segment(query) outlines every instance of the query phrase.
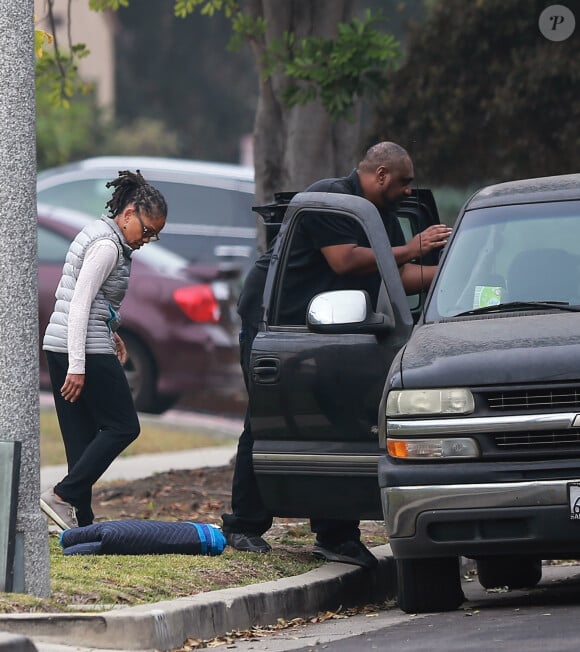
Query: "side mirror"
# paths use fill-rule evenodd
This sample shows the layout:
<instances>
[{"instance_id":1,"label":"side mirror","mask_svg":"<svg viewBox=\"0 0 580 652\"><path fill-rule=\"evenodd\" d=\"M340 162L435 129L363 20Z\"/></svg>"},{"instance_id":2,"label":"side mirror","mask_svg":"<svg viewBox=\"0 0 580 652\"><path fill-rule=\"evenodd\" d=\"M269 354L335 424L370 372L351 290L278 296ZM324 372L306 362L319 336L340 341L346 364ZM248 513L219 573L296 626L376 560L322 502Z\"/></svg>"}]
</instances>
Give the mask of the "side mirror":
<instances>
[{"instance_id":1,"label":"side mirror","mask_svg":"<svg viewBox=\"0 0 580 652\"><path fill-rule=\"evenodd\" d=\"M392 329L394 325L385 314L374 312L368 293L361 290L340 290L318 294L310 301L307 311L307 325L310 331L321 333L383 333Z\"/></svg>"}]
</instances>

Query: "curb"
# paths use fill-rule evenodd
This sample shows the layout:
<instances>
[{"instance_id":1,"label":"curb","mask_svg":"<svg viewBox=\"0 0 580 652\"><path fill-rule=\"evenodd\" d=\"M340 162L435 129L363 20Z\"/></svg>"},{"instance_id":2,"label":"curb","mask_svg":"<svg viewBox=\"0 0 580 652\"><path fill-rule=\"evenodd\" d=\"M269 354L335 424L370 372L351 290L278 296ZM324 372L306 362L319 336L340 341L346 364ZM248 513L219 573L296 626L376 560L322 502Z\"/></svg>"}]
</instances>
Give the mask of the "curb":
<instances>
[{"instance_id":1,"label":"curb","mask_svg":"<svg viewBox=\"0 0 580 652\"><path fill-rule=\"evenodd\" d=\"M22 634L35 640L63 644L105 649L165 652L182 646L187 638L208 639L253 626L275 624L279 619L308 618L325 611L383 601L394 596L396 588L394 564L390 547L386 544L372 549L379 562L374 571L335 562L329 563L299 576L253 585L198 594L190 597L93 614L76 613L66 614L6 614L0 616L0 629L11 634ZM29 647L5 647L0 637L0 651L5 652L34 652L35 647L27 638L11 636L12 640L28 641Z\"/></svg>"}]
</instances>

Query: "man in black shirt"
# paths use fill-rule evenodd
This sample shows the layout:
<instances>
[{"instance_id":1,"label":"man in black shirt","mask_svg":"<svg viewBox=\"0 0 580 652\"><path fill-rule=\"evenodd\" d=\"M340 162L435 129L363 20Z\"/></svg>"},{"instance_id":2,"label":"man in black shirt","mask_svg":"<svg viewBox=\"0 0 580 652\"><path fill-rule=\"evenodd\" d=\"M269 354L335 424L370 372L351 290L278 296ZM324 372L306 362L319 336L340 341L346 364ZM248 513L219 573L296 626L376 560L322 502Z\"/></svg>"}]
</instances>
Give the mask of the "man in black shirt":
<instances>
[{"instance_id":1,"label":"man in black shirt","mask_svg":"<svg viewBox=\"0 0 580 652\"><path fill-rule=\"evenodd\" d=\"M374 297L380 283L375 257L363 229L352 221L339 221L328 215L317 215L301 220L291 253L284 289L286 313L281 316L283 323L304 323L308 301L317 293L337 288L364 287ZM410 261L431 250L446 244L450 229L443 225L431 226L406 244L395 210L399 202L410 194L413 171L411 159L403 148L393 142L381 142L369 149L355 170L348 177L320 180L307 188L306 192L333 192L361 196L372 202L379 209L407 294L413 294L427 288L434 276L435 267L415 265ZM223 514L223 529L229 544L236 549L251 552L267 552L272 548L261 536L272 526L272 515L264 508L254 475L252 460L253 441L248 411L239 441L232 490L232 514ZM319 558L370 567L376 564L376 559L361 542L358 521L311 519L311 529L317 536L313 554ZM264 286L271 255L271 249L260 257L246 279L238 307L242 322L240 337L240 358L245 381L248 387L250 355L253 340L259 330Z\"/></svg>"}]
</instances>

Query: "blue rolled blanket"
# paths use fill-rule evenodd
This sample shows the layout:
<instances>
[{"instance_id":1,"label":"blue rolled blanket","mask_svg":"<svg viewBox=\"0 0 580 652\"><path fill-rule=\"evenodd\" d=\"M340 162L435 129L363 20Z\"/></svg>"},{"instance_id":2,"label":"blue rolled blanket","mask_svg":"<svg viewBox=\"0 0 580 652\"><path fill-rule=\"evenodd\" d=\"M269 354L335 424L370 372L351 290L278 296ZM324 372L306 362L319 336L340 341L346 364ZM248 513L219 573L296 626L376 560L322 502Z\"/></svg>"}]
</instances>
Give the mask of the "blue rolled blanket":
<instances>
[{"instance_id":1,"label":"blue rolled blanket","mask_svg":"<svg viewBox=\"0 0 580 652\"><path fill-rule=\"evenodd\" d=\"M174 554L207 555L213 556L221 554L226 544L225 537L218 526L188 522L173 522L146 520L123 520L121 521L108 521L66 530L60 535L60 542L65 555L85 554L90 555L114 554L123 555L152 554Z\"/></svg>"}]
</instances>

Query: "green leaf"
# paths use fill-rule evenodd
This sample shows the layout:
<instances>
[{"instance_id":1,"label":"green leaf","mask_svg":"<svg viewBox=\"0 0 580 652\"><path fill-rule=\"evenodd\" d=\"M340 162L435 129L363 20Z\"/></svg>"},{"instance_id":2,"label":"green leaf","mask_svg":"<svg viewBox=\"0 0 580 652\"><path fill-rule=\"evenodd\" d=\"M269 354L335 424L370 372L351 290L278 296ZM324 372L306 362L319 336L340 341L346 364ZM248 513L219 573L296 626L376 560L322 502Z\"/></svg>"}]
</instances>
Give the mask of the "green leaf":
<instances>
[{"instance_id":1,"label":"green leaf","mask_svg":"<svg viewBox=\"0 0 580 652\"><path fill-rule=\"evenodd\" d=\"M96 11L103 11L109 8L115 10L115 11L122 7L129 7L129 0L89 0L89 6L91 10Z\"/></svg>"},{"instance_id":2,"label":"green leaf","mask_svg":"<svg viewBox=\"0 0 580 652\"><path fill-rule=\"evenodd\" d=\"M367 11L363 19L355 19L349 23L339 24L336 39L326 39L319 37L309 37L296 42L294 35L289 33L272 43L264 55L263 64L266 78L279 69L293 82L284 99L292 106L307 103L319 97L333 120L351 116L356 99L387 85L387 72L394 68L400 55L399 44L392 35L381 32L375 27L381 16Z\"/></svg>"}]
</instances>

